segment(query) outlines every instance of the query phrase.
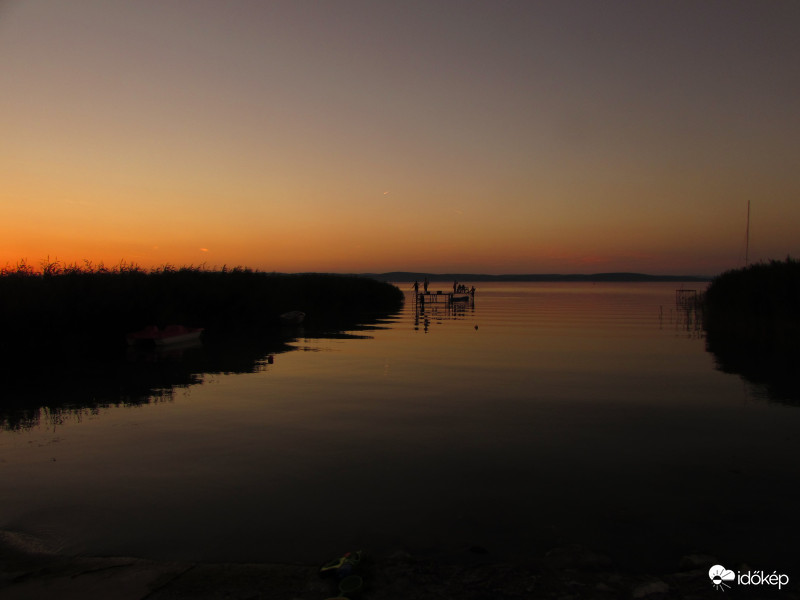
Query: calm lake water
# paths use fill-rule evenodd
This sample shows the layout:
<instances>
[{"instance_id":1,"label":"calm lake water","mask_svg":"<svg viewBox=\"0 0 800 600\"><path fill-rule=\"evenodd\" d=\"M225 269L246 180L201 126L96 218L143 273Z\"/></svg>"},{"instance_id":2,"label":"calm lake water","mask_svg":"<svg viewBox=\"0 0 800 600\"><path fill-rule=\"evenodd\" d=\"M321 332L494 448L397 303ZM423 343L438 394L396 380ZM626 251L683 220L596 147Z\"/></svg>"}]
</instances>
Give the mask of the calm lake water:
<instances>
[{"instance_id":1,"label":"calm lake water","mask_svg":"<svg viewBox=\"0 0 800 600\"><path fill-rule=\"evenodd\" d=\"M718 370L693 316L675 307L676 284L479 283L474 305L451 310L430 306L420 315L409 297L402 312L354 338L321 339L296 337L293 351L277 354L253 373L199 375L196 382L145 404L40 412L38 424L0 432L0 528L32 533L65 552L186 560L320 562L357 546L380 554L402 549L416 554L457 557L478 546L498 560L538 555L555 546L578 543L610 555L620 566L671 569L683 554L712 553L726 565L741 560L766 571L794 564L800 493L800 407L772 401L764 389ZM446 291L452 282L431 285Z\"/></svg>"}]
</instances>

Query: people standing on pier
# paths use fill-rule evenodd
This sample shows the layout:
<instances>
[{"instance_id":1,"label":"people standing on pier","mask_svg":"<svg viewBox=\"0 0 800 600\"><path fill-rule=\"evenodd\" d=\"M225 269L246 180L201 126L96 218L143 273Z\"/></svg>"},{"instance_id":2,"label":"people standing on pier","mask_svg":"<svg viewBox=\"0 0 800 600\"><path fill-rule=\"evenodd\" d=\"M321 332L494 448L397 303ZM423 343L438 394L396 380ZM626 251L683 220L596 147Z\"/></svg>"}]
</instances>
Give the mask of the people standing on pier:
<instances>
[{"instance_id":1,"label":"people standing on pier","mask_svg":"<svg viewBox=\"0 0 800 600\"><path fill-rule=\"evenodd\" d=\"M429 281L427 275L424 279L423 286L424 284L424 292L427 293L428 289Z\"/></svg>"},{"instance_id":2,"label":"people standing on pier","mask_svg":"<svg viewBox=\"0 0 800 600\"><path fill-rule=\"evenodd\" d=\"M417 280L415 280L413 286L413 288L415 292L415 294L418 294L419 288L419 281Z\"/></svg>"},{"instance_id":3,"label":"people standing on pier","mask_svg":"<svg viewBox=\"0 0 800 600\"><path fill-rule=\"evenodd\" d=\"M456 280L453 285L453 292L456 293L457 293L459 288L458 281Z\"/></svg>"}]
</instances>

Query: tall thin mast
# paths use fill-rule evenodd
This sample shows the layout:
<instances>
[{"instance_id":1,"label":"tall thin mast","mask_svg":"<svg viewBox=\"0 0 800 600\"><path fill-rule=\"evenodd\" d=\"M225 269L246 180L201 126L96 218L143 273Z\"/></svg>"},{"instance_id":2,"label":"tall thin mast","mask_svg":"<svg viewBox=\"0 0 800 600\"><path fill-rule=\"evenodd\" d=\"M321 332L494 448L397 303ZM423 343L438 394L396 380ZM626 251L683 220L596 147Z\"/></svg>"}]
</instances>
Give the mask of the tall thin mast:
<instances>
[{"instance_id":1,"label":"tall thin mast","mask_svg":"<svg viewBox=\"0 0 800 600\"><path fill-rule=\"evenodd\" d=\"M746 237L746 247L745 266L749 266L749 238L750 216L750 202L748 199L747 208L747 214Z\"/></svg>"}]
</instances>

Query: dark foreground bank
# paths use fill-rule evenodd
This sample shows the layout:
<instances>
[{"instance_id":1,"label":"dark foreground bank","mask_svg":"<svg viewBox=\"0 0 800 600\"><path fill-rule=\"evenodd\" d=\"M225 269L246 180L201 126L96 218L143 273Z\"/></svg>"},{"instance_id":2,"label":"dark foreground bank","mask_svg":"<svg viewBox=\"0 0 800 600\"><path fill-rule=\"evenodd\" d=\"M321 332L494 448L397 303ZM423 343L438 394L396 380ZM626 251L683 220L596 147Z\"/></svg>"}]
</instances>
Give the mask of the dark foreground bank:
<instances>
[{"instance_id":1,"label":"dark foreground bank","mask_svg":"<svg viewBox=\"0 0 800 600\"><path fill-rule=\"evenodd\" d=\"M484 555L466 552L462 560L434 560L418 558L401 552L385 557L366 557L359 572L364 585L356 597L366 600L414 599L418 600L551 599L700 599L721 597L709 578L709 566L715 557L690 555L662 573L628 573L617 570L607 558L580 547L572 546L554 549L538 559L521 564L493 563ZM337 580L319 578L319 565L173 563L122 557L70 557L48 554L35 540L13 532L0 531L0 598L20 600L48 598L60 599L173 600L193 599L197 600L246 599L321 600L338 597ZM763 588L757 592L736 588L737 597L757 598L776 597L791 600L800 598L791 582L779 591Z\"/></svg>"}]
</instances>

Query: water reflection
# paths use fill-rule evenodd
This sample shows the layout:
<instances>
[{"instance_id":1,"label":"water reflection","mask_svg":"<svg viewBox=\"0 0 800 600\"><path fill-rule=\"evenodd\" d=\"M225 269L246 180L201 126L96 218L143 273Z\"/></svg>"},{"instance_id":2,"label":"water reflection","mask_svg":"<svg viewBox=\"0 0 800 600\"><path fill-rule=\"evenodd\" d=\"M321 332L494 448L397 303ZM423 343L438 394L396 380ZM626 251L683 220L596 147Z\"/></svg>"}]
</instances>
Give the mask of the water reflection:
<instances>
[{"instance_id":1,"label":"water reflection","mask_svg":"<svg viewBox=\"0 0 800 600\"><path fill-rule=\"evenodd\" d=\"M287 326L266 335L213 336L179 345L156 347L129 346L122 350L103 353L95 349L78 348L73 356L54 356L44 351L36 356L15 354L11 348L0 353L0 374L3 378L4 398L0 408L0 430L28 429L41 423L57 424L67 417L77 417L113 406L149 404L171 400L176 390L208 382L211 375L265 372L272 368L279 354L304 348L304 341L316 339L371 339L369 332L384 328L388 314L380 314L364 318L360 323L344 322L328 324L324 329L311 329L300 326Z\"/></svg>"},{"instance_id":2,"label":"water reflection","mask_svg":"<svg viewBox=\"0 0 800 600\"><path fill-rule=\"evenodd\" d=\"M676 333L691 339L701 339L705 337L705 331L703 325L703 321L702 306L699 300L694 299L690 302L685 301L684 297L679 296L676 300L674 308L670 307L668 311L665 311L663 305L659 307L659 321L661 329L664 329L665 323L673 327Z\"/></svg>"},{"instance_id":3,"label":"water reflection","mask_svg":"<svg viewBox=\"0 0 800 600\"><path fill-rule=\"evenodd\" d=\"M800 406L800 388L796 380L796 367L800 359L800 346L787 339L778 339L766 334L759 338L744 337L734 332L707 331L704 321L702 298L693 290L678 289L676 293L675 306L667 311L660 307L659 318L661 329L668 323L678 333L688 338L705 340L706 351L714 356L716 367L721 372L739 375L752 386L751 393L755 396L767 400Z\"/></svg>"},{"instance_id":4,"label":"water reflection","mask_svg":"<svg viewBox=\"0 0 800 600\"><path fill-rule=\"evenodd\" d=\"M268 357L291 350L288 339L278 339L259 344L243 342L236 345L214 342L177 348L155 349L128 348L123 352L105 356L81 357L74 360L64 356L59 359L45 355L23 361L16 357L3 362L10 375L3 379L8 398L0 409L0 429L21 429L36 426L44 414L50 419L61 412L78 414L85 410L94 411L112 406L147 404L171 399L174 390L202 383L208 374L253 372L266 369L269 363Z\"/></svg>"},{"instance_id":5,"label":"water reflection","mask_svg":"<svg viewBox=\"0 0 800 600\"><path fill-rule=\"evenodd\" d=\"M800 347L796 341L785 336L779 337L765 331L759 336L753 337L737 331L720 331L708 330L704 322L702 299L693 295L677 295L674 321L676 329L686 333L689 338L705 339L706 351L714 356L716 367L721 372L738 375L753 386L751 390L754 396L773 401L800 406L800 387L797 383L796 374L797 365L800 360Z\"/></svg>"},{"instance_id":6,"label":"water reflection","mask_svg":"<svg viewBox=\"0 0 800 600\"><path fill-rule=\"evenodd\" d=\"M796 406L800 406L800 386L797 380L797 366L800 361L800 346L785 340L775 340L766 336L759 339L745 339L732 334L709 331L706 340L706 349L714 356L717 368L722 372L740 375L746 381L755 385L754 394L769 400Z\"/></svg>"},{"instance_id":7,"label":"water reflection","mask_svg":"<svg viewBox=\"0 0 800 600\"><path fill-rule=\"evenodd\" d=\"M410 297L400 317L322 333L337 340L313 343L313 331L297 329L280 342L309 353L290 355L256 344L248 368L266 369L264 376L219 377L183 398L179 387L165 386L162 396L145 395L146 402L165 402L144 410L111 410L77 428L68 423L56 434L38 430L5 436L4 475L7 490L0 511L1 522L20 531L54 530L80 552L176 559L232 561L311 561L344 545L373 551L446 553L464 543L489 549L492 559L542 554L553 547L577 543L609 555L619 563L661 569L689 552L714 553L726 564L745 560L774 568L796 554L784 532L798 529L796 475L798 411L748 401L738 380L716 371L695 336L697 314L676 311L673 285L514 285L482 286L475 306L430 306L419 312ZM160 372L165 383L214 379L210 370L235 372L234 341L184 349L181 354L138 356L113 368L140 370L146 388ZM91 409L73 412L34 403L43 419L84 418ZM93 390L79 387L78 401L87 406ZM80 367L103 377L97 361ZM120 394L109 385L106 398L120 403ZM375 336L373 341L340 339ZM33 389L20 384L18 396Z\"/></svg>"},{"instance_id":8,"label":"water reflection","mask_svg":"<svg viewBox=\"0 0 800 600\"><path fill-rule=\"evenodd\" d=\"M433 322L440 324L446 320L455 320L464 319L475 314L475 302L474 295L465 300L461 301L451 301L444 299L438 302L421 302L416 299L412 300L414 309L414 330L417 331L421 329L427 334Z\"/></svg>"}]
</instances>

